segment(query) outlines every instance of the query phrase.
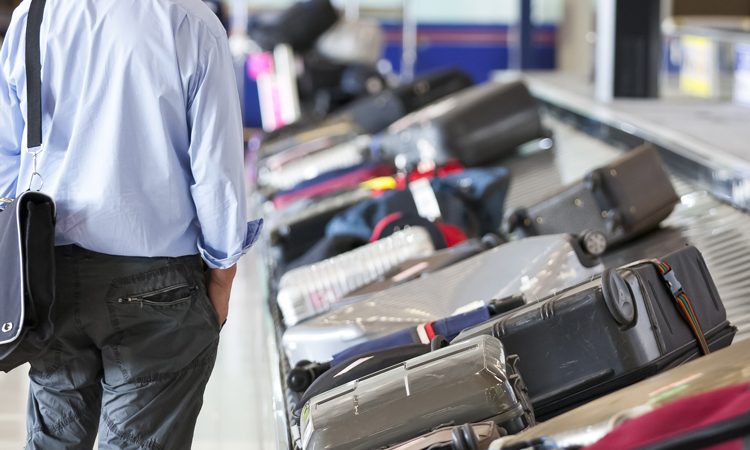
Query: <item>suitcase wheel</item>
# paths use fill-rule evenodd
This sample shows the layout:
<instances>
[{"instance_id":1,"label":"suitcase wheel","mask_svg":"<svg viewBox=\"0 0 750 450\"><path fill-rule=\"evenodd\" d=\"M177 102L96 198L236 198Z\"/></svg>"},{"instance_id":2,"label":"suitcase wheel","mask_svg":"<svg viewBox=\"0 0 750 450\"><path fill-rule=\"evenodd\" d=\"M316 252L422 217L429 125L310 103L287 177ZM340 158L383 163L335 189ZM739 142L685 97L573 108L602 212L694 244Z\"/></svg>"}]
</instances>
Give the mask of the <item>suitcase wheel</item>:
<instances>
[{"instance_id":1,"label":"suitcase wheel","mask_svg":"<svg viewBox=\"0 0 750 450\"><path fill-rule=\"evenodd\" d=\"M287 385L289 389L293 391L298 393L302 393L307 390L314 380L313 379L312 374L308 371L298 367L296 367L289 372L287 379Z\"/></svg>"},{"instance_id":2,"label":"suitcase wheel","mask_svg":"<svg viewBox=\"0 0 750 450\"><path fill-rule=\"evenodd\" d=\"M627 326L632 324L635 318L635 302L633 294L623 275L620 271L613 269L607 269L602 275L602 289L605 302L611 314L617 323L623 326Z\"/></svg>"},{"instance_id":3,"label":"suitcase wheel","mask_svg":"<svg viewBox=\"0 0 750 450\"><path fill-rule=\"evenodd\" d=\"M452 429L452 446L453 450L479 450L479 444L476 436L470 424L465 424Z\"/></svg>"},{"instance_id":4,"label":"suitcase wheel","mask_svg":"<svg viewBox=\"0 0 750 450\"><path fill-rule=\"evenodd\" d=\"M582 248L589 254L595 256L600 256L607 250L607 238L602 232L586 230L580 234L580 240Z\"/></svg>"},{"instance_id":5,"label":"suitcase wheel","mask_svg":"<svg viewBox=\"0 0 750 450\"><path fill-rule=\"evenodd\" d=\"M437 335L431 340L430 345L430 352L434 351L439 350L448 346L450 343L444 336L440 335Z\"/></svg>"},{"instance_id":6,"label":"suitcase wheel","mask_svg":"<svg viewBox=\"0 0 750 450\"><path fill-rule=\"evenodd\" d=\"M504 241L501 237L496 234L492 233L487 233L481 237L481 242L485 249L489 249L494 248L504 243Z\"/></svg>"},{"instance_id":7,"label":"suitcase wheel","mask_svg":"<svg viewBox=\"0 0 750 450\"><path fill-rule=\"evenodd\" d=\"M526 210L522 208L516 208L509 210L506 217L504 231L507 233L511 233L518 229L524 230L530 227L531 223Z\"/></svg>"}]
</instances>

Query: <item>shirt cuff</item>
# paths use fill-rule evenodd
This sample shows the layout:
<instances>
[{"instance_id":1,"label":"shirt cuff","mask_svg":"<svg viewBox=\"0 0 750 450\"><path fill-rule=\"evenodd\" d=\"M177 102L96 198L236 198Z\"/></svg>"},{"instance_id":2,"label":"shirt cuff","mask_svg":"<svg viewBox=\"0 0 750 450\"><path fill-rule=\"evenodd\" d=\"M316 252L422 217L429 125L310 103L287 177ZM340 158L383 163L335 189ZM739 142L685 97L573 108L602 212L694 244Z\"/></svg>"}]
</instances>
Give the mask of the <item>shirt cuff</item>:
<instances>
[{"instance_id":1,"label":"shirt cuff","mask_svg":"<svg viewBox=\"0 0 750 450\"><path fill-rule=\"evenodd\" d=\"M258 239L263 228L264 222L263 218L247 223L246 234L241 250L234 254L224 258L220 258L213 255L199 243L198 248L201 256L208 266L213 269L225 269L234 266L240 258L249 251L249 250Z\"/></svg>"}]
</instances>

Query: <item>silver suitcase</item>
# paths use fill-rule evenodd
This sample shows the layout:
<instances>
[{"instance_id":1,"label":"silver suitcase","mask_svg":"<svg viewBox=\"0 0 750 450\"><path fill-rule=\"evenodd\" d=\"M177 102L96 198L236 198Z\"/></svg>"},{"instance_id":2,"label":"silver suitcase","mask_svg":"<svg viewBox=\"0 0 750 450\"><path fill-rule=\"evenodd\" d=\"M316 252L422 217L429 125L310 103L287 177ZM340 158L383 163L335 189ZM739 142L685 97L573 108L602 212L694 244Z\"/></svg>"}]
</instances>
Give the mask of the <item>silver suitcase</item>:
<instances>
[{"instance_id":1,"label":"silver suitcase","mask_svg":"<svg viewBox=\"0 0 750 450\"><path fill-rule=\"evenodd\" d=\"M280 280L277 302L282 312L285 324L289 326L328 311L349 292L376 280L399 264L411 258L425 257L435 252L431 236L423 227L412 227L399 231L390 236L318 263L293 269L283 275Z\"/></svg>"},{"instance_id":2,"label":"silver suitcase","mask_svg":"<svg viewBox=\"0 0 750 450\"><path fill-rule=\"evenodd\" d=\"M281 162L277 162L277 165L270 167L266 165L260 166L258 170L258 183L268 194L292 188L301 182L313 179L326 172L356 166L370 159L370 137L365 134L354 139L339 144L327 149L302 158L296 158ZM282 155L276 157L281 161Z\"/></svg>"},{"instance_id":3,"label":"silver suitcase","mask_svg":"<svg viewBox=\"0 0 750 450\"><path fill-rule=\"evenodd\" d=\"M602 272L602 266L582 252L576 240L569 235L548 235L528 238L504 244L448 267L387 290L342 300L337 309L287 329L283 336L283 346L291 364L301 360L328 361L335 354L353 345L419 324L475 309L492 300L522 294L527 302L539 300L567 287L589 280Z\"/></svg>"},{"instance_id":4,"label":"silver suitcase","mask_svg":"<svg viewBox=\"0 0 750 450\"><path fill-rule=\"evenodd\" d=\"M303 450L355 450L374 449L403 442L447 423L461 423L491 420L512 434L535 424L523 383L514 370L513 364L508 364L500 341L487 335L475 339L432 352L349 383L312 398L303 408L301 416L301 442Z\"/></svg>"},{"instance_id":5,"label":"silver suitcase","mask_svg":"<svg viewBox=\"0 0 750 450\"><path fill-rule=\"evenodd\" d=\"M387 448L391 450L453 450L457 449L461 442L472 445L476 444L475 447L468 447L473 450L487 450L492 443L501 437L497 426L494 422L488 421L484 422L471 424L465 424L461 426L451 426L438 429L430 432L404 443Z\"/></svg>"}]
</instances>

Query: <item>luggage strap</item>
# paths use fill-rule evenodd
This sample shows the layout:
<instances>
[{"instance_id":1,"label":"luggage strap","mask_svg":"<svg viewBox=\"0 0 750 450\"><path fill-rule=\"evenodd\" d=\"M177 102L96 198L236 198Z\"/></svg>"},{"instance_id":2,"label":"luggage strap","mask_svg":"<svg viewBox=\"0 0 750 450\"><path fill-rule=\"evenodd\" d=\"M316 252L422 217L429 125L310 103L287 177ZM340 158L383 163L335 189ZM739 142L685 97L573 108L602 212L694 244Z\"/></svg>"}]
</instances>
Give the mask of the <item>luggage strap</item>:
<instances>
[{"instance_id":1,"label":"luggage strap","mask_svg":"<svg viewBox=\"0 0 750 450\"><path fill-rule=\"evenodd\" d=\"M682 287L670 265L658 259L653 259L648 261L656 266L662 278L666 283L669 288L676 303L676 305L682 316L688 324L698 343L701 350L704 355L709 354L710 350L706 340L705 335L700 325L692 303Z\"/></svg>"}]
</instances>

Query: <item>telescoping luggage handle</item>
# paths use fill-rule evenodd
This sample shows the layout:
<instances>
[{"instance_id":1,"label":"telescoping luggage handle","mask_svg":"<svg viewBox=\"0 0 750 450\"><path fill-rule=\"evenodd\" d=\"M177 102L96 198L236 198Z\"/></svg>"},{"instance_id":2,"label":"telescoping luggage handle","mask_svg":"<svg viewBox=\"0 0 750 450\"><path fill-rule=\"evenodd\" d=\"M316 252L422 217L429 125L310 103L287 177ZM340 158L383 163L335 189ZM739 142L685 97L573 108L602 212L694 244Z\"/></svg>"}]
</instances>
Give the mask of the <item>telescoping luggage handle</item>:
<instances>
[{"instance_id":1,"label":"telescoping luggage handle","mask_svg":"<svg viewBox=\"0 0 750 450\"><path fill-rule=\"evenodd\" d=\"M624 267L630 267L645 263L654 265L659 272L659 274L669 289L675 302L677 309L690 328L703 354L706 355L710 353L710 349L705 336L694 309L692 302L687 295L673 270L670 265L665 262L658 259L648 259L634 262Z\"/></svg>"}]
</instances>

